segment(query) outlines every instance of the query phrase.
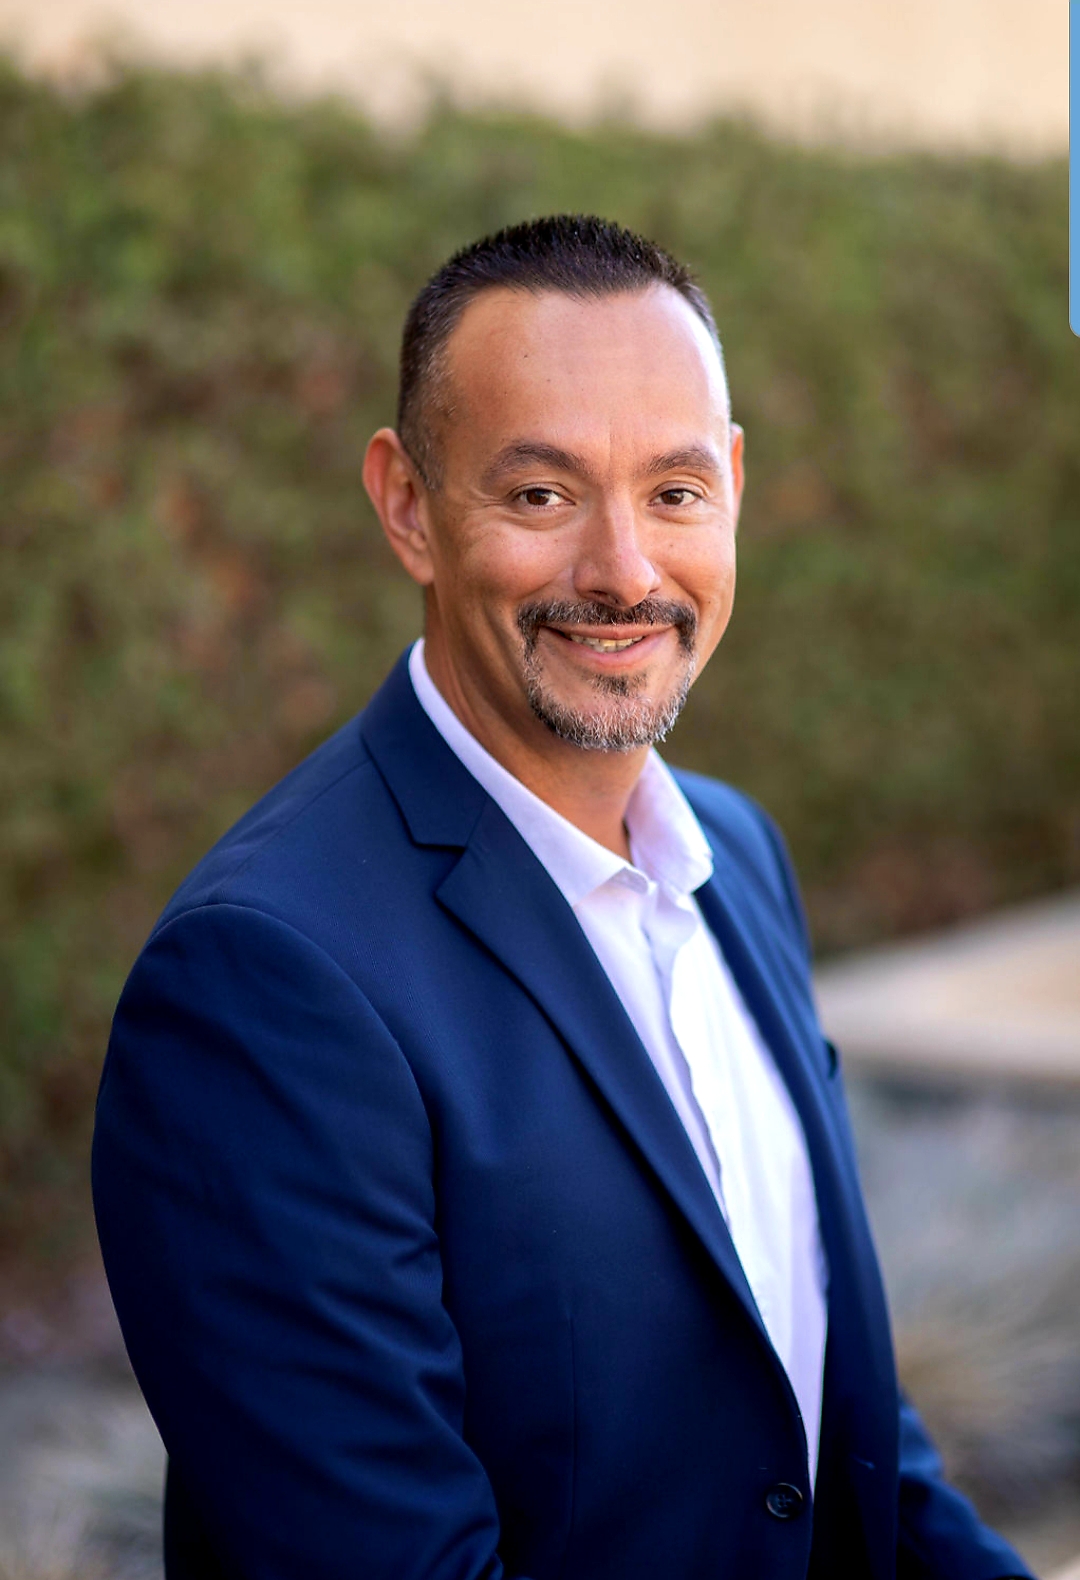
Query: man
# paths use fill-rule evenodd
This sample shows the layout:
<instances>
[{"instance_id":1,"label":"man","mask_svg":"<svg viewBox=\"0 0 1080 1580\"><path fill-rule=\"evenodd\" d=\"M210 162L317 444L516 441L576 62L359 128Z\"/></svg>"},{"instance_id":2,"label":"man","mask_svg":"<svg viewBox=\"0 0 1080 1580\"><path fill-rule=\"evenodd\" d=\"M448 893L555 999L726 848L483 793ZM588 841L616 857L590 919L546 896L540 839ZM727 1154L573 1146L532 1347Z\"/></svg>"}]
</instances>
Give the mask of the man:
<instances>
[{"instance_id":1,"label":"man","mask_svg":"<svg viewBox=\"0 0 1080 1580\"><path fill-rule=\"evenodd\" d=\"M816 1026L803 918L779 835L761 811L727 786L669 772L654 752L723 632L732 608L743 437L731 421L720 347L706 301L684 268L646 241L598 220L562 217L504 231L451 259L418 296L405 329L398 430L374 435L364 478L392 547L425 596L425 633L369 705L230 830L176 895L140 957L119 1005L99 1102L94 1188L105 1260L132 1361L170 1454L165 1538L169 1580L499 1580L883 1580L893 1576L972 1580L1023 1574L1023 1564L948 1485L914 1412L898 1399L884 1299L859 1193L835 1054Z\"/></svg>"}]
</instances>

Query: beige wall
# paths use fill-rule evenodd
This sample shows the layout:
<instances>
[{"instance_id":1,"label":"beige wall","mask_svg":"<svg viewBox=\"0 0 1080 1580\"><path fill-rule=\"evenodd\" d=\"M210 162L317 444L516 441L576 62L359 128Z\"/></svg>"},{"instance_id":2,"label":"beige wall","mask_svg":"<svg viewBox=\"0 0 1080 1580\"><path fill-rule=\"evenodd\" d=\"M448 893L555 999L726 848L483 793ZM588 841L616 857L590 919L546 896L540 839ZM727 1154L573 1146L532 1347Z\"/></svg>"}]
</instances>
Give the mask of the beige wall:
<instances>
[{"instance_id":1,"label":"beige wall","mask_svg":"<svg viewBox=\"0 0 1080 1580\"><path fill-rule=\"evenodd\" d=\"M450 82L464 99L522 101L578 118L607 104L632 104L651 122L679 126L721 108L749 108L773 123L804 134L839 128L847 137L1001 147L1032 152L1067 147L1067 0L803 0L526 0L394 0L380 7L360 0L183 0L152 6L143 0L0 0L0 34L33 63L65 71L84 57L85 40L111 30L138 43L142 51L184 61L233 59L247 51L270 52L284 84L346 88L385 116L398 118L416 109L419 80L427 70Z\"/></svg>"}]
</instances>

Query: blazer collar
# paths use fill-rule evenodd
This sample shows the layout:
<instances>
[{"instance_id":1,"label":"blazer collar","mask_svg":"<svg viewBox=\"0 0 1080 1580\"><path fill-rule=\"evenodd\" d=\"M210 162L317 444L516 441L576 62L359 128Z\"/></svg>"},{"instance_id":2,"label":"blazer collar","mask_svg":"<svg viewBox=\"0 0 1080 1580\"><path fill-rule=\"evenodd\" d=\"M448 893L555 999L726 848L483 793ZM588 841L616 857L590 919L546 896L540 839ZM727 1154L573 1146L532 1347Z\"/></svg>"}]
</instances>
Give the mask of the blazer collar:
<instances>
[{"instance_id":1,"label":"blazer collar","mask_svg":"<svg viewBox=\"0 0 1080 1580\"><path fill-rule=\"evenodd\" d=\"M490 798L439 734L418 701L409 674L407 649L360 716L361 735L399 808L414 842L420 846L465 847Z\"/></svg>"}]
</instances>

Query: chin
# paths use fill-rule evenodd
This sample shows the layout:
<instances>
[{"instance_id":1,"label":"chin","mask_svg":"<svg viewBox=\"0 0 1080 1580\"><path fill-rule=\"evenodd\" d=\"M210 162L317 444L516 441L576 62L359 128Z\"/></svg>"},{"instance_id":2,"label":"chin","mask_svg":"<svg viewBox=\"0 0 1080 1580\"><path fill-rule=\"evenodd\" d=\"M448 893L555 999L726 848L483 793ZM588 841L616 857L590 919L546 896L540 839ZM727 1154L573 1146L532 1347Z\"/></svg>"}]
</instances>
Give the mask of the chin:
<instances>
[{"instance_id":1,"label":"chin","mask_svg":"<svg viewBox=\"0 0 1080 1580\"><path fill-rule=\"evenodd\" d=\"M659 699L640 694L646 677L618 676L599 676L593 691L605 694L605 701L599 701L595 695L581 703L555 695L536 680L530 680L527 686L527 697L533 713L554 735L585 750L625 753L651 746L663 740L672 728L685 702L693 675L689 668L682 682Z\"/></svg>"}]
</instances>

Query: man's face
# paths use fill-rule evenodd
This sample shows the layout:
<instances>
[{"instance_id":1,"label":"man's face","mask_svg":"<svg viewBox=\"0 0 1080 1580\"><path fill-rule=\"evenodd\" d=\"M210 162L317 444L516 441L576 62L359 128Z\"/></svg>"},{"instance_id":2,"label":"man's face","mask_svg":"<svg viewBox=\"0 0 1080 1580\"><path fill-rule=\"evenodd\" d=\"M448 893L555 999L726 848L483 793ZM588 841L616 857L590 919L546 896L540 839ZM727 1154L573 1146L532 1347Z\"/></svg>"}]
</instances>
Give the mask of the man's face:
<instances>
[{"instance_id":1,"label":"man's face","mask_svg":"<svg viewBox=\"0 0 1080 1580\"><path fill-rule=\"evenodd\" d=\"M484 740L511 735L554 758L572 747L624 751L647 745L670 729L693 679L717 644L730 616L735 580L735 532L742 481L740 432L730 427L721 363L706 330L678 292L662 286L593 300L498 290L482 293L466 310L447 347L447 405L435 433L441 468L439 487L421 498L429 557L421 577L427 585L426 653L432 676Z\"/></svg>"}]
</instances>

